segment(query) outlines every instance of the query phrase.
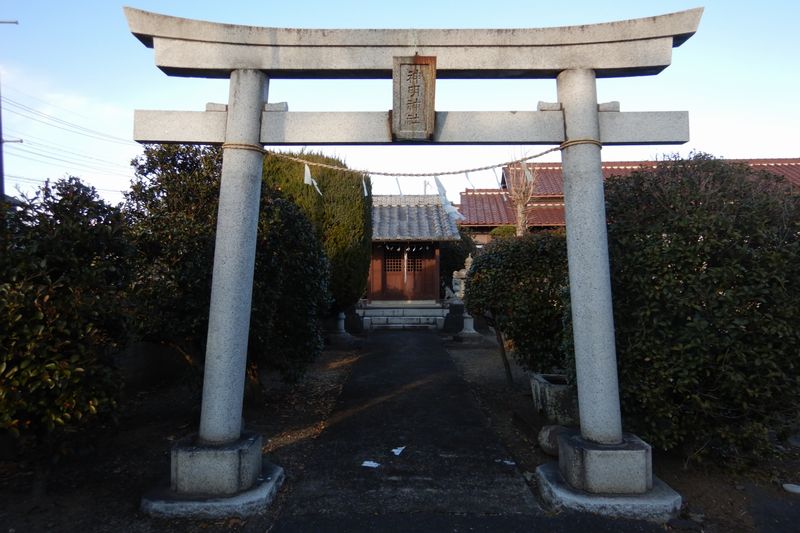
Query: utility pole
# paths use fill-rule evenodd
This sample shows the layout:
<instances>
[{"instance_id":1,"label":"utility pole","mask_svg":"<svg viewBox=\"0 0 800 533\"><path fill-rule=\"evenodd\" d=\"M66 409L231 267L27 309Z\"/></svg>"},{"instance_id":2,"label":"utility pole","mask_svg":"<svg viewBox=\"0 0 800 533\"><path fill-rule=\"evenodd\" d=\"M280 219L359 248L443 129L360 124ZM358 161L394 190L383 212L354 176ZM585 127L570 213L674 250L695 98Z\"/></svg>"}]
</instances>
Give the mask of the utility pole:
<instances>
[{"instance_id":1,"label":"utility pole","mask_svg":"<svg viewBox=\"0 0 800 533\"><path fill-rule=\"evenodd\" d=\"M3 137L2 120L2 98L1 87L0 89L0 202L4 203L5 201L4 171L4 159L3 155L4 151L4 145L5 141Z\"/></svg>"},{"instance_id":2,"label":"utility pole","mask_svg":"<svg viewBox=\"0 0 800 533\"><path fill-rule=\"evenodd\" d=\"M2 95L0 91L0 202L5 202L5 191L4 168L3 146L5 142L3 137L2 120ZM18 21L12 21L0 20L0 24L18 24Z\"/></svg>"}]
</instances>

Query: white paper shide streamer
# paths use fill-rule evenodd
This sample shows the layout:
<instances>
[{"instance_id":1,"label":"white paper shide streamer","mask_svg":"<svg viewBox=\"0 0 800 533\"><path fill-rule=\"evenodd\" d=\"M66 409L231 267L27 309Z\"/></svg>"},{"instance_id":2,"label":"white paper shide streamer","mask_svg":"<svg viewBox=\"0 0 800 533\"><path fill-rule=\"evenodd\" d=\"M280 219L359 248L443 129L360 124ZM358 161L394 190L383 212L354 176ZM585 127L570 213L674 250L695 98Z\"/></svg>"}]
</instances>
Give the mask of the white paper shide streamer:
<instances>
[{"instance_id":1,"label":"white paper shide streamer","mask_svg":"<svg viewBox=\"0 0 800 533\"><path fill-rule=\"evenodd\" d=\"M307 185L312 185L320 195L322 195L321 191L316 181L312 176L308 165L306 163L304 171L304 183Z\"/></svg>"},{"instance_id":2,"label":"white paper shide streamer","mask_svg":"<svg viewBox=\"0 0 800 533\"><path fill-rule=\"evenodd\" d=\"M445 189L438 177L439 176L434 176L435 183L439 194L442 205L446 212L455 220L463 220L464 216L459 212L447 198Z\"/></svg>"}]
</instances>

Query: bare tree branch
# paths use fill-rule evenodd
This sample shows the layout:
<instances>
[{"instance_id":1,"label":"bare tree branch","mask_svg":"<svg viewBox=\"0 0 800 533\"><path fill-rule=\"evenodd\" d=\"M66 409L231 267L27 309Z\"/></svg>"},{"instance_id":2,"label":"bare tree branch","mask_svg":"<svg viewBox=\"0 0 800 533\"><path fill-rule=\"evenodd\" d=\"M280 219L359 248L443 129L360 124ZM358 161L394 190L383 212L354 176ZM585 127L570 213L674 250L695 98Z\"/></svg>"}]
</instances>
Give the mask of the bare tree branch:
<instances>
[{"instance_id":1,"label":"bare tree branch","mask_svg":"<svg viewBox=\"0 0 800 533\"><path fill-rule=\"evenodd\" d=\"M528 224L526 208L533 196L537 177L538 169L534 166L532 171L530 165L523 163L518 167L510 169L508 186L510 199L515 208L516 228L516 236L522 236L527 232Z\"/></svg>"}]
</instances>

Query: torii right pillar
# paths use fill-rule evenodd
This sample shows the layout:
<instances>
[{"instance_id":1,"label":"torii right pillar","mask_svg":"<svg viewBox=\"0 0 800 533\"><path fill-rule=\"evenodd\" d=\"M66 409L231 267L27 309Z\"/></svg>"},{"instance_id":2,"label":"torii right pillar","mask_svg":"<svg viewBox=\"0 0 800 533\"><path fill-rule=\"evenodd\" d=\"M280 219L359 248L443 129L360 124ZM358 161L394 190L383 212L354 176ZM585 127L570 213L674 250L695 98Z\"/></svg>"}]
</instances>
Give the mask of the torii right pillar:
<instances>
[{"instance_id":1,"label":"torii right pillar","mask_svg":"<svg viewBox=\"0 0 800 533\"><path fill-rule=\"evenodd\" d=\"M634 435L622 432L607 236L598 108L595 71L589 69L571 69L560 72L557 78L558 98L564 115L565 137L562 154L571 307L580 425L580 432L568 431L559 436L559 463L540 466L536 471L543 499L559 507L660 521L666 521L681 508L681 496L653 476L650 446Z\"/></svg>"}]
</instances>

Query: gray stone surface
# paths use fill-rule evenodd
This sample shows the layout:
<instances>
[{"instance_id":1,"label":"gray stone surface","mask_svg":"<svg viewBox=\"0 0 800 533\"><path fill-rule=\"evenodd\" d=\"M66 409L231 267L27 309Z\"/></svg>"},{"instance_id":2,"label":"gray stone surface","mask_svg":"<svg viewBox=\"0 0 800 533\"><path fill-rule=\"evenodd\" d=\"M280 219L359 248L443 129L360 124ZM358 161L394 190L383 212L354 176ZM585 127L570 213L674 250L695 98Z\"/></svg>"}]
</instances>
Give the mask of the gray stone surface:
<instances>
[{"instance_id":1,"label":"gray stone surface","mask_svg":"<svg viewBox=\"0 0 800 533\"><path fill-rule=\"evenodd\" d=\"M559 425L547 425L542 427L537 436L537 441L543 452L551 456L557 457L559 454L559 449L558 436L568 430L565 426Z\"/></svg>"},{"instance_id":2,"label":"gray stone surface","mask_svg":"<svg viewBox=\"0 0 800 533\"><path fill-rule=\"evenodd\" d=\"M173 518L183 517L202 518L224 518L234 516L245 517L264 512L272 501L285 478L284 469L275 465L265 463L253 487L248 490L226 497L213 496L181 495L167 488L156 489L146 494L141 500L141 510L147 514L154 516Z\"/></svg>"},{"instance_id":3,"label":"gray stone surface","mask_svg":"<svg viewBox=\"0 0 800 533\"><path fill-rule=\"evenodd\" d=\"M548 145L562 143L564 139L563 114L559 111L438 111L436 115L436 126L432 140L418 142L449 145L470 144L512 144ZM389 112L288 112L270 111L263 114L261 143L268 145L336 145L341 144L386 145L394 142L386 125L389 119ZM601 141L606 145L655 144L674 144L689 141L689 124L687 111L667 112L600 112ZM224 112L136 110L134 122L134 139L141 142L177 142L220 143L224 141L225 127Z\"/></svg>"},{"instance_id":4,"label":"gray stone surface","mask_svg":"<svg viewBox=\"0 0 800 533\"><path fill-rule=\"evenodd\" d=\"M580 424L583 436L592 441L604 443L619 443L622 431L620 411L608 253L603 181L600 147L593 144L578 144L562 150L565 211L570 289ZM595 74L590 70L568 70L560 73L557 79L558 97L564 108L565 127L568 140L599 139L599 129Z\"/></svg>"},{"instance_id":5,"label":"gray stone surface","mask_svg":"<svg viewBox=\"0 0 800 533\"><path fill-rule=\"evenodd\" d=\"M653 485L651 450L649 445L634 435L624 433L622 443L617 445L606 445L594 443L583 438L575 431L565 431L558 436L559 455L559 467L562 476L573 488L595 494L611 493L622 494L640 494L649 491Z\"/></svg>"},{"instance_id":6,"label":"gray stone surface","mask_svg":"<svg viewBox=\"0 0 800 533\"><path fill-rule=\"evenodd\" d=\"M664 523L676 516L680 510L682 501L681 496L660 480L653 478L653 488L645 494L617 495L605 495L591 494L572 488L560 475L557 463L547 463L536 468L536 479L540 494L546 504L557 510L564 509L574 511L593 513L612 517L636 519Z\"/></svg>"},{"instance_id":7,"label":"gray stone surface","mask_svg":"<svg viewBox=\"0 0 800 533\"><path fill-rule=\"evenodd\" d=\"M197 441L197 435L191 435L177 442L173 447L171 454L171 490L183 494L198 494L231 495L248 489L253 486L261 473L262 463L261 449L262 439L260 435L246 431L239 440L223 445L205 445Z\"/></svg>"},{"instance_id":8,"label":"gray stone surface","mask_svg":"<svg viewBox=\"0 0 800 533\"><path fill-rule=\"evenodd\" d=\"M232 147L224 149L222 168L205 367L202 407L199 434L203 441L213 443L226 443L238 439L240 432L255 258L255 248L259 209L263 154L253 150ZM238 70L231 73L230 91L227 117L226 142L258 146L262 108L267 99L267 81L263 72Z\"/></svg>"},{"instance_id":9,"label":"gray stone surface","mask_svg":"<svg viewBox=\"0 0 800 533\"><path fill-rule=\"evenodd\" d=\"M258 69L270 72L271 77L328 77L330 71L340 71L337 76L360 78L390 78L394 56L437 56L437 78L492 77L507 77L510 69L518 77L553 77L562 69L594 67L601 77L657 73L670 64L672 47L680 45L695 32L702 14L702 8L659 16L600 24L555 28L502 30L494 29L427 30L423 29L384 30L332 30L259 28L170 17L131 8L124 8L130 29L145 45L155 48L156 65L169 74L189 76L224 77L234 68Z\"/></svg>"},{"instance_id":10,"label":"gray stone surface","mask_svg":"<svg viewBox=\"0 0 800 533\"><path fill-rule=\"evenodd\" d=\"M474 320L472 316L467 313L464 313L463 318L463 328L458 334L461 336L478 336L481 334L474 329Z\"/></svg>"},{"instance_id":11,"label":"gray stone surface","mask_svg":"<svg viewBox=\"0 0 800 533\"><path fill-rule=\"evenodd\" d=\"M574 387L566 384L565 375L532 373L530 377L531 390L534 405L538 412L549 421L563 425L572 425L578 422L578 411L577 394Z\"/></svg>"},{"instance_id":12,"label":"gray stone surface","mask_svg":"<svg viewBox=\"0 0 800 533\"><path fill-rule=\"evenodd\" d=\"M431 139L434 131L435 106L436 57L415 55L404 57L394 56L393 61L393 99L392 122L392 136L398 140L415 141Z\"/></svg>"}]
</instances>

